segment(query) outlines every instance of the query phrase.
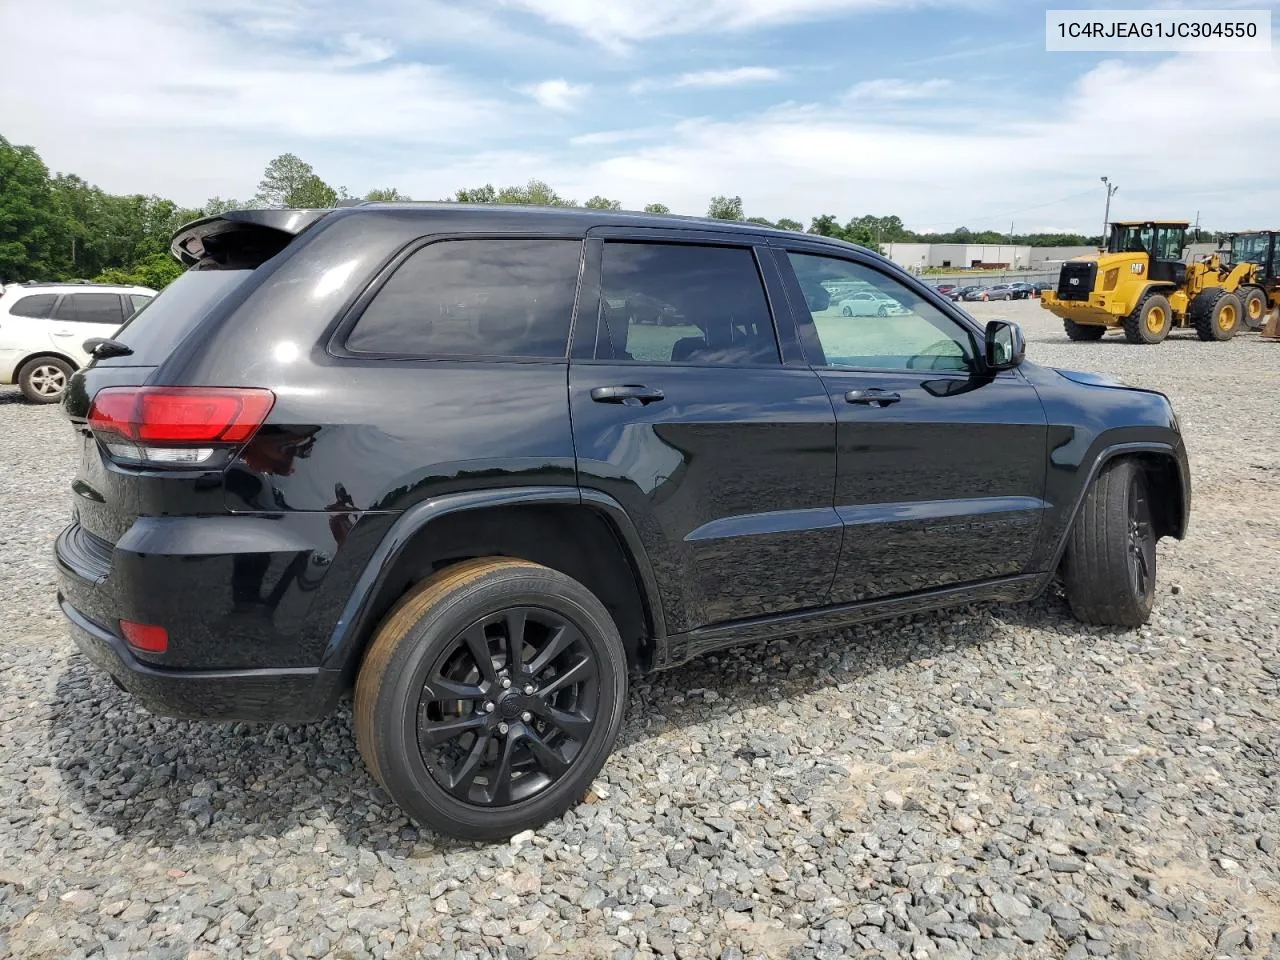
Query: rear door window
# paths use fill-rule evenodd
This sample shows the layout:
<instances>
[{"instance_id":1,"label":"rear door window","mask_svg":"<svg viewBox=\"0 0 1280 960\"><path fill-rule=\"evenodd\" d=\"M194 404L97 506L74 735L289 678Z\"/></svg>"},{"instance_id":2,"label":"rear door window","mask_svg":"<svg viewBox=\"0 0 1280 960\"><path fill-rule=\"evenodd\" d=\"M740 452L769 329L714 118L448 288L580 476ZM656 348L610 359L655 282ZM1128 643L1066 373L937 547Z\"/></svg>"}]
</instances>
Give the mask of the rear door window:
<instances>
[{"instance_id":1,"label":"rear door window","mask_svg":"<svg viewBox=\"0 0 1280 960\"><path fill-rule=\"evenodd\" d=\"M728 366L781 365L768 302L753 252L747 248L647 242L609 242L603 247L601 319L612 345L613 359L659 363Z\"/></svg>"},{"instance_id":2,"label":"rear door window","mask_svg":"<svg viewBox=\"0 0 1280 960\"><path fill-rule=\"evenodd\" d=\"M499 239L448 240L431 243L409 256L372 298L347 336L345 346L350 353L400 357L437 358L561 358L565 356L581 261L582 243L576 239Z\"/></svg>"},{"instance_id":3,"label":"rear door window","mask_svg":"<svg viewBox=\"0 0 1280 960\"><path fill-rule=\"evenodd\" d=\"M58 319L91 324L98 324L116 327L122 323L123 319L120 296L115 293L74 293L64 294L58 309Z\"/></svg>"},{"instance_id":4,"label":"rear door window","mask_svg":"<svg viewBox=\"0 0 1280 960\"><path fill-rule=\"evenodd\" d=\"M52 316L57 298L56 294L33 294L17 300L9 309L9 313L14 316L37 318L48 318Z\"/></svg>"},{"instance_id":5,"label":"rear door window","mask_svg":"<svg viewBox=\"0 0 1280 960\"><path fill-rule=\"evenodd\" d=\"M149 303L152 298L151 296L134 294L128 296L128 302L126 309L129 316L140 310Z\"/></svg>"}]
</instances>

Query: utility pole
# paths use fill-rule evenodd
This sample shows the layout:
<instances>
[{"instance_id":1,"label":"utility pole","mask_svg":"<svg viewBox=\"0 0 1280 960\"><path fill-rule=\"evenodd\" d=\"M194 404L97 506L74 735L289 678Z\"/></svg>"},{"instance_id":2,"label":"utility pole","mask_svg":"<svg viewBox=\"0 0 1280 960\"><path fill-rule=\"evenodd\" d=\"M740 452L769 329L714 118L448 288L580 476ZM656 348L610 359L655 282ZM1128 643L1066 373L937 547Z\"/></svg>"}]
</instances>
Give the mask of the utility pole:
<instances>
[{"instance_id":1,"label":"utility pole","mask_svg":"<svg viewBox=\"0 0 1280 960\"><path fill-rule=\"evenodd\" d=\"M1109 212L1112 198L1119 188L1118 185L1112 185L1108 176L1101 176L1101 180L1106 188L1107 194L1102 234L1102 242L1101 246L1105 249L1107 241L1107 233L1110 221L1110 216Z\"/></svg>"}]
</instances>

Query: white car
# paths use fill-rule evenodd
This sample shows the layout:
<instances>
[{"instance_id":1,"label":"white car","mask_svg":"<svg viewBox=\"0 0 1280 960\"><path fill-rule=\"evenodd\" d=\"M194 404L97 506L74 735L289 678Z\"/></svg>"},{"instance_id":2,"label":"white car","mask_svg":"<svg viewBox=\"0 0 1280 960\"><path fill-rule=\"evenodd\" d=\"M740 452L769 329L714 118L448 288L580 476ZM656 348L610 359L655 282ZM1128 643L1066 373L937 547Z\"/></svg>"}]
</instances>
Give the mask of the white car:
<instances>
[{"instance_id":1,"label":"white car","mask_svg":"<svg viewBox=\"0 0 1280 960\"><path fill-rule=\"evenodd\" d=\"M886 296L870 291L861 291L840 300L838 305L842 316L887 316L894 313L902 312L901 305L895 300Z\"/></svg>"},{"instance_id":2,"label":"white car","mask_svg":"<svg viewBox=\"0 0 1280 960\"><path fill-rule=\"evenodd\" d=\"M90 338L112 338L125 320L156 296L156 291L144 287L80 283L16 283L5 286L0 297L0 384L18 384L27 400L37 403L52 403L60 400L73 371L89 362L90 357L82 345Z\"/></svg>"}]
</instances>

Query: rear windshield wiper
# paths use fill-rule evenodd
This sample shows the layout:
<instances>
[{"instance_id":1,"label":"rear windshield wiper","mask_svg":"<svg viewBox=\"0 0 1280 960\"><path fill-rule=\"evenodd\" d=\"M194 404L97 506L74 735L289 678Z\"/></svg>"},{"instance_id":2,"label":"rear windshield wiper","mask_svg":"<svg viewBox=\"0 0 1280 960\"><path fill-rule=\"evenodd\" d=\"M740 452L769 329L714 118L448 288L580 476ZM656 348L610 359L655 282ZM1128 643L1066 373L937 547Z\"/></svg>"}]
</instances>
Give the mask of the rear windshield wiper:
<instances>
[{"instance_id":1,"label":"rear windshield wiper","mask_svg":"<svg viewBox=\"0 0 1280 960\"><path fill-rule=\"evenodd\" d=\"M133 349L124 343L112 339L95 337L84 341L83 346L86 352L97 358L104 359L113 357L128 356L133 354Z\"/></svg>"}]
</instances>

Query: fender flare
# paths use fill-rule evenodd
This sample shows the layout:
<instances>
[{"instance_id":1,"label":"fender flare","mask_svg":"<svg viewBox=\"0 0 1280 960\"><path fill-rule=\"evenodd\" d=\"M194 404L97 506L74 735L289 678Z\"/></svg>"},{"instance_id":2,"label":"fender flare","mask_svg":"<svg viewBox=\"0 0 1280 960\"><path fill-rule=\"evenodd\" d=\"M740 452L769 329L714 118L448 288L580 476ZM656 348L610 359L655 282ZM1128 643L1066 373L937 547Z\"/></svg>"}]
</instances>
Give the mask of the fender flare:
<instances>
[{"instance_id":1,"label":"fender flare","mask_svg":"<svg viewBox=\"0 0 1280 960\"><path fill-rule=\"evenodd\" d=\"M1135 441L1114 443L1103 448L1094 459L1084 480L1080 487L1054 551L1047 571L1050 578L1057 571L1079 512L1094 481L1105 464L1120 456L1145 453L1166 456L1173 461L1176 466L1182 508L1176 539L1185 537L1188 524L1190 504L1190 479L1185 457L1179 457L1173 444L1160 441Z\"/></svg>"},{"instance_id":2,"label":"fender flare","mask_svg":"<svg viewBox=\"0 0 1280 960\"><path fill-rule=\"evenodd\" d=\"M345 672L354 667L356 644L372 625L372 605L394 565L412 539L431 523L444 516L462 512L504 506L550 504L580 505L604 514L621 536L622 544L641 591L641 603L652 630L655 643L665 642L666 630L660 594L649 558L638 532L622 505L602 492L571 487L543 486L524 486L487 489L432 497L415 505L401 513L368 559L332 631L320 665L321 670Z\"/></svg>"}]
</instances>

